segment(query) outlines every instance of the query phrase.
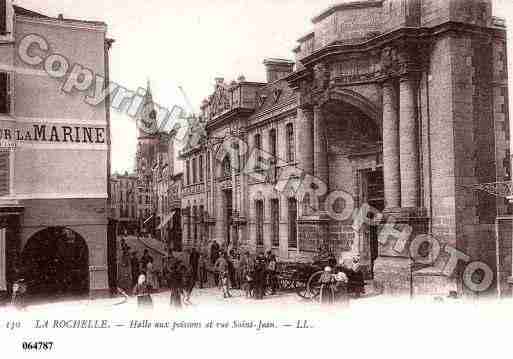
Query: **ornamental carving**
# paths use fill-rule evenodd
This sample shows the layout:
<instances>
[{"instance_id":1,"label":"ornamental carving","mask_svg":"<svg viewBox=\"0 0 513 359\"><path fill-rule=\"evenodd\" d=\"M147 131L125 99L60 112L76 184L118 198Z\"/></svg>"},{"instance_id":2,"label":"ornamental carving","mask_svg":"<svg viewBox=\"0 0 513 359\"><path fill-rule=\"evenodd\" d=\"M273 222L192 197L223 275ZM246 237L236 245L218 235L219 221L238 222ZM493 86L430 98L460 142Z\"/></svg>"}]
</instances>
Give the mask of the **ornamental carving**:
<instances>
[{"instance_id":1,"label":"ornamental carving","mask_svg":"<svg viewBox=\"0 0 513 359\"><path fill-rule=\"evenodd\" d=\"M319 63L314 66L313 70L314 76L314 81L316 89L321 90L325 90L329 87L331 74L327 66L323 63Z\"/></svg>"},{"instance_id":2,"label":"ornamental carving","mask_svg":"<svg viewBox=\"0 0 513 359\"><path fill-rule=\"evenodd\" d=\"M216 89L210 100L210 116L213 117L223 113L231 109L231 105L229 97L229 92L224 84L221 83L216 86Z\"/></svg>"},{"instance_id":3,"label":"ornamental carving","mask_svg":"<svg viewBox=\"0 0 513 359\"><path fill-rule=\"evenodd\" d=\"M388 46L383 49L381 55L381 66L382 74L387 75L400 74L412 71L419 71L421 60L419 54L419 49L417 43L405 42L395 46Z\"/></svg>"}]
</instances>

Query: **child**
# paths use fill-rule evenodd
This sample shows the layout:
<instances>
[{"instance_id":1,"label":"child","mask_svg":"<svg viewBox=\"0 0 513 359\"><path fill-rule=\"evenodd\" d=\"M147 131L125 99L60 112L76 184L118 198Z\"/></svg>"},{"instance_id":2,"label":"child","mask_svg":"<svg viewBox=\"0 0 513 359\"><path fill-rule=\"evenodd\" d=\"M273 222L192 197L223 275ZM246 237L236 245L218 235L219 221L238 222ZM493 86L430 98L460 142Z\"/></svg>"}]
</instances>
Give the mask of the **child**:
<instances>
[{"instance_id":1,"label":"child","mask_svg":"<svg viewBox=\"0 0 513 359\"><path fill-rule=\"evenodd\" d=\"M246 298L248 298L250 297L253 290L254 285L253 278L250 272L249 271L245 273L244 283L243 285L243 289L245 293Z\"/></svg>"},{"instance_id":2,"label":"child","mask_svg":"<svg viewBox=\"0 0 513 359\"><path fill-rule=\"evenodd\" d=\"M229 277L228 272L229 271L225 270L223 271L222 271L220 276L221 278L221 284L223 293L223 297L226 298L232 297L229 291Z\"/></svg>"}]
</instances>

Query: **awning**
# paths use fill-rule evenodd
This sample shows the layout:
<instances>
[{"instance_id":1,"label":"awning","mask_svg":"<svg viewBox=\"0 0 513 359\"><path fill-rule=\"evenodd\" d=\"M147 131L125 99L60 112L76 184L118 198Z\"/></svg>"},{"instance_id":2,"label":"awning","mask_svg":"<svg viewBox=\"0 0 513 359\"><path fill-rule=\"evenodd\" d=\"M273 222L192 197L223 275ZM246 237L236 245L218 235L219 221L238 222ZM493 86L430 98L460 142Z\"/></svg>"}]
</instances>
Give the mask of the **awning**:
<instances>
[{"instance_id":1,"label":"awning","mask_svg":"<svg viewBox=\"0 0 513 359\"><path fill-rule=\"evenodd\" d=\"M158 227L158 229L162 229L163 228L173 219L176 212L177 211L173 211L171 214L165 217L164 218L162 222ZM173 227L174 222L172 222L171 225L170 229L174 228Z\"/></svg>"},{"instance_id":2,"label":"awning","mask_svg":"<svg viewBox=\"0 0 513 359\"><path fill-rule=\"evenodd\" d=\"M145 226L153 217L153 215L150 216L150 217L146 219L143 223Z\"/></svg>"}]
</instances>

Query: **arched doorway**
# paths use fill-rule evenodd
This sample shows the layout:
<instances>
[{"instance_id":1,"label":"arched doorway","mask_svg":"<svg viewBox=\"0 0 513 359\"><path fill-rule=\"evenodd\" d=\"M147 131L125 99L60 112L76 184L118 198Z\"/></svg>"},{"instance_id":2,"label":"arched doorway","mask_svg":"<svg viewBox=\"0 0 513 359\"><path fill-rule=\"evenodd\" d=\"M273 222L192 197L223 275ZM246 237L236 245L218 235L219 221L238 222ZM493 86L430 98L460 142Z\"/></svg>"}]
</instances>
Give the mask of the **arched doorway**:
<instances>
[{"instance_id":1,"label":"arched doorway","mask_svg":"<svg viewBox=\"0 0 513 359\"><path fill-rule=\"evenodd\" d=\"M28 241L22 253L21 260L25 279L28 283L28 292L30 296L45 299L58 297L79 296L87 295L89 291L89 261L88 248L86 242L79 234L65 227L49 227L33 235Z\"/></svg>"},{"instance_id":2,"label":"arched doorway","mask_svg":"<svg viewBox=\"0 0 513 359\"><path fill-rule=\"evenodd\" d=\"M353 94L352 96L334 96L322 105L322 114L326 128L326 133L329 169L329 191L341 190L352 195L356 206L361 206L366 204L379 211L384 211L384 187L382 153L382 135L381 122L371 107L365 105L362 99ZM333 228L343 228L340 240L329 243L343 256L346 251L348 257L356 254L360 255L361 262L367 269L366 273L370 279L373 275L373 265L378 255L378 244L377 231L379 224L370 222L351 237L346 234L352 230L349 223L341 223ZM337 238L337 233L331 233ZM337 203L333 206L337 208Z\"/></svg>"}]
</instances>

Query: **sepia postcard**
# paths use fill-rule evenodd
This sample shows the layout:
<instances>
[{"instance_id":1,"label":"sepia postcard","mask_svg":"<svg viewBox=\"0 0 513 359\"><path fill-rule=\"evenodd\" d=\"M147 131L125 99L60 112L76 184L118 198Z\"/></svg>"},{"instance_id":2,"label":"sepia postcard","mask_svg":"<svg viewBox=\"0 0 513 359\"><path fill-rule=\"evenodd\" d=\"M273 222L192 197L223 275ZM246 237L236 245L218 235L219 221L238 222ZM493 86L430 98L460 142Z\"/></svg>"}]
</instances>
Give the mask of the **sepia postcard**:
<instances>
[{"instance_id":1,"label":"sepia postcard","mask_svg":"<svg viewBox=\"0 0 513 359\"><path fill-rule=\"evenodd\" d=\"M10 359L24 356L129 358L155 355L205 357L294 357L314 359L338 356L410 358L504 356L513 317L513 190L509 87L513 58L513 2L509 0L152 0L140 1L0 0L0 352Z\"/></svg>"}]
</instances>

